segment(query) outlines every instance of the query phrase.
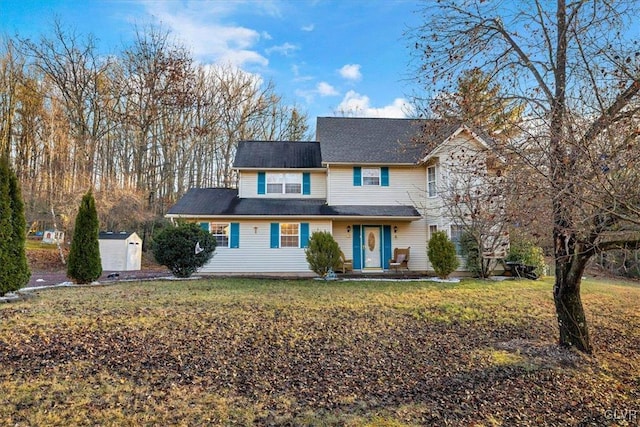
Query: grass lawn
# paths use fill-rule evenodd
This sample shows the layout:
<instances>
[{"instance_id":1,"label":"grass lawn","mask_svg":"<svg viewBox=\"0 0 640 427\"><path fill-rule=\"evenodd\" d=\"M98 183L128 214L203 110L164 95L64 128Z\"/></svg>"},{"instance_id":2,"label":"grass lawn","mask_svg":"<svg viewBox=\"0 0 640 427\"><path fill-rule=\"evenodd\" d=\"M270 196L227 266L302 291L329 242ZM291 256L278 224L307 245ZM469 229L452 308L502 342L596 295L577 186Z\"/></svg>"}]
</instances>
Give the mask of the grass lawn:
<instances>
[{"instance_id":1,"label":"grass lawn","mask_svg":"<svg viewBox=\"0 0 640 427\"><path fill-rule=\"evenodd\" d=\"M468 425L638 425L640 421L640 286L588 281L583 284L583 296L596 353L592 358L557 347L551 280L490 282L468 280L455 285L430 282L333 282L278 280L211 279L193 281L124 283L108 286L65 288L40 291L35 298L0 306L0 425L22 426L87 425L126 426L149 425L336 425L358 426Z\"/></svg>"}]
</instances>

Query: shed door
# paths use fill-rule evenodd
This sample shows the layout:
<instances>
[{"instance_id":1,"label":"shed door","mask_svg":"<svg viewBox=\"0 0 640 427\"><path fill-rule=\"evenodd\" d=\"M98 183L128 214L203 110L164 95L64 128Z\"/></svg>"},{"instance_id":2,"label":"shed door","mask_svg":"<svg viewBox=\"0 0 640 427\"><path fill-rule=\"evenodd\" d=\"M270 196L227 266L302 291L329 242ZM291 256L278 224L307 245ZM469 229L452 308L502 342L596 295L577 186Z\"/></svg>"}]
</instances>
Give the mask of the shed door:
<instances>
[{"instance_id":1,"label":"shed door","mask_svg":"<svg viewBox=\"0 0 640 427\"><path fill-rule=\"evenodd\" d=\"M127 259L125 269L126 271L133 270L141 270L141 243L131 241L127 246Z\"/></svg>"}]
</instances>

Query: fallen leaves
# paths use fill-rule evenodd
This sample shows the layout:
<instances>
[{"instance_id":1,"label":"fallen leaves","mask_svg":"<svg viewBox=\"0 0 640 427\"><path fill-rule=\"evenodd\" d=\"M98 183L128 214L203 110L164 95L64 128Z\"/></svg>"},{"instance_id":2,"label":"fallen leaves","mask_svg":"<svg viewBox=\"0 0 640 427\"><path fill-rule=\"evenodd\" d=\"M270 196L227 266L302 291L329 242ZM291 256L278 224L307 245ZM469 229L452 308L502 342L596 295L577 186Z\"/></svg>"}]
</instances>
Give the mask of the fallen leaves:
<instances>
[{"instance_id":1,"label":"fallen leaves","mask_svg":"<svg viewBox=\"0 0 640 427\"><path fill-rule=\"evenodd\" d=\"M508 319L509 306L498 316L485 316L483 302L492 300L479 294L473 303L473 316L468 316L469 299L476 292L490 292L489 286L452 297L442 303L433 299L457 288L433 289L399 287L396 294L385 285L348 290L332 284L337 303L330 303L331 287L318 294L308 291L306 283L284 282L270 289L254 287L235 289L232 283L200 282L187 284L181 293L177 285L140 285L83 290L62 290L0 310L0 404L7 409L0 419L0 424L78 423L103 424L213 424L280 425L293 424L360 425L369 420L401 421L410 425L542 425L561 425L608 421L603 418L607 409L625 407L638 400L638 352L617 348L618 356L604 351L596 360L556 346L545 332L552 329L553 318L546 313L520 317ZM637 325L624 324L613 315L611 333L637 337ZM620 343L604 329L599 341ZM527 291L544 299L546 289ZM424 292L430 292L430 301L424 300Z\"/></svg>"}]
</instances>

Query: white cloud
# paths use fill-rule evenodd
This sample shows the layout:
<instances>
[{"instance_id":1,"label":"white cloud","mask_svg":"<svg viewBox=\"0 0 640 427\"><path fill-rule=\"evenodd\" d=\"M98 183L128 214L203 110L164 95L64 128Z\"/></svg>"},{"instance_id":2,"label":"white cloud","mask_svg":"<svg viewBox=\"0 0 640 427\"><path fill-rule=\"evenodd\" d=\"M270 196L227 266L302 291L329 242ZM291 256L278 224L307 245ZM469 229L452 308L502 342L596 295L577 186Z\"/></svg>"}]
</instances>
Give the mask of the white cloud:
<instances>
[{"instance_id":1,"label":"white cloud","mask_svg":"<svg viewBox=\"0 0 640 427\"><path fill-rule=\"evenodd\" d=\"M352 90L347 92L341 103L337 106L337 112L348 116L357 117L373 117L396 118L404 118L410 116L413 110L410 103L403 98L397 98L389 105L377 108L370 105L370 99L367 95L362 95Z\"/></svg>"},{"instance_id":2,"label":"white cloud","mask_svg":"<svg viewBox=\"0 0 640 427\"><path fill-rule=\"evenodd\" d=\"M357 64L347 64L340 68L339 71L340 75L344 78L348 80L355 81L359 81L362 77L360 70L361 65Z\"/></svg>"},{"instance_id":3,"label":"white cloud","mask_svg":"<svg viewBox=\"0 0 640 427\"><path fill-rule=\"evenodd\" d=\"M307 32L311 32L315 29L315 25L314 24L311 24L301 27L301 30Z\"/></svg>"},{"instance_id":4,"label":"white cloud","mask_svg":"<svg viewBox=\"0 0 640 427\"><path fill-rule=\"evenodd\" d=\"M333 86L326 82L319 82L314 89L308 90L297 89L295 92L296 96L304 98L307 104L312 104L316 96L325 97L336 96L341 95Z\"/></svg>"},{"instance_id":5,"label":"white cloud","mask_svg":"<svg viewBox=\"0 0 640 427\"><path fill-rule=\"evenodd\" d=\"M286 43L266 49L266 54L278 53L284 56L288 56L294 51L299 49L298 46L294 45L290 43L286 42Z\"/></svg>"},{"instance_id":6,"label":"white cloud","mask_svg":"<svg viewBox=\"0 0 640 427\"><path fill-rule=\"evenodd\" d=\"M317 84L316 91L321 97L334 96L339 95L339 92L331 85L325 82L321 82Z\"/></svg>"},{"instance_id":7,"label":"white cloud","mask_svg":"<svg viewBox=\"0 0 640 427\"><path fill-rule=\"evenodd\" d=\"M268 66L268 60L253 48L261 38L270 39L269 35L246 27L221 24L220 20L234 12L236 5L232 2L202 2L196 1L178 2L147 1L143 2L148 13L154 17L157 22L171 30L178 40L184 43L201 62L223 62L238 66L251 65Z\"/></svg>"}]
</instances>

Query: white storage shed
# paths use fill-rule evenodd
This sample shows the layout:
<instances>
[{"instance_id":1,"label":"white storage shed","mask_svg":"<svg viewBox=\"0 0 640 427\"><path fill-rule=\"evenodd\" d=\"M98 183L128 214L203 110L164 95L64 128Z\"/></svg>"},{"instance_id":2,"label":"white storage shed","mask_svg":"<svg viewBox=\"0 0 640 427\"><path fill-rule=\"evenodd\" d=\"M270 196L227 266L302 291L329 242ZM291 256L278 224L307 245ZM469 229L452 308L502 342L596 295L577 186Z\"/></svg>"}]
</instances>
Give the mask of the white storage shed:
<instances>
[{"instance_id":1,"label":"white storage shed","mask_svg":"<svg viewBox=\"0 0 640 427\"><path fill-rule=\"evenodd\" d=\"M132 271L141 269L142 247L142 239L134 232L99 232L99 247L103 271Z\"/></svg>"}]
</instances>

